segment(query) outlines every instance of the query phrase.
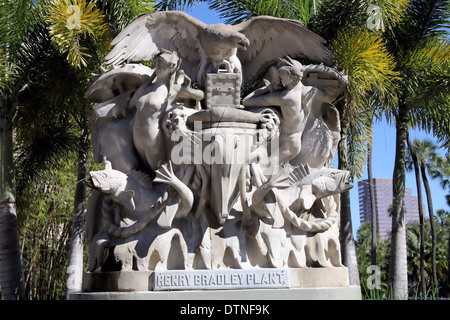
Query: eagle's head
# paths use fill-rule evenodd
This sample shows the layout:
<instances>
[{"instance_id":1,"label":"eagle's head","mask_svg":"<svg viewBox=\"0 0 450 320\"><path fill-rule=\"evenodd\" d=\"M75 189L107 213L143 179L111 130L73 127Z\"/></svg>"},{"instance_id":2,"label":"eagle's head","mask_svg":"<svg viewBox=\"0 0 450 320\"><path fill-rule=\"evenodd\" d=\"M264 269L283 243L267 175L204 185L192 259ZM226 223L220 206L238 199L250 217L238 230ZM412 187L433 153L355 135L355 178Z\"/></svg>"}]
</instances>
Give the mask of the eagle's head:
<instances>
[{"instance_id":1,"label":"eagle's head","mask_svg":"<svg viewBox=\"0 0 450 320\"><path fill-rule=\"evenodd\" d=\"M205 30L207 35L207 41L212 41L208 44L213 45L226 46L230 48L238 48L246 51L250 43L247 37L243 34L234 30L233 26L220 23L218 24L209 25Z\"/></svg>"},{"instance_id":2,"label":"eagle's head","mask_svg":"<svg viewBox=\"0 0 450 320\"><path fill-rule=\"evenodd\" d=\"M238 32L236 32L236 34L231 36L231 40L235 43L236 43L236 47L246 51L249 45L250 45L250 41L248 39L245 35Z\"/></svg>"}]
</instances>

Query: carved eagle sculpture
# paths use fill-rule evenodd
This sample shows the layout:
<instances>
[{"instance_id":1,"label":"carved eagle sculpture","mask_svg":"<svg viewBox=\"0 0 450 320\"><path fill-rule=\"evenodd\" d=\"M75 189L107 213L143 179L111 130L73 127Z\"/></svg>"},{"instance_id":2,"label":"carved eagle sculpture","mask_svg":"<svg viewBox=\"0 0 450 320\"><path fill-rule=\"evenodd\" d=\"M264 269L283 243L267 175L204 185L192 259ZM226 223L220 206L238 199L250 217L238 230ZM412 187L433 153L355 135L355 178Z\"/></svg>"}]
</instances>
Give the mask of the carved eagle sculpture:
<instances>
[{"instance_id":1,"label":"carved eagle sculpture","mask_svg":"<svg viewBox=\"0 0 450 320\"><path fill-rule=\"evenodd\" d=\"M163 49L170 51L176 51L182 60L181 68L192 80L202 84L205 73L216 70L224 62L236 72L241 73L245 83L255 80L265 69L279 57L288 56L293 58L304 57L314 61L330 64L333 60L333 55L324 47L325 40L319 36L305 28L297 21L266 16L260 16L236 25L216 24L208 25L182 12L176 11L150 13L142 15L123 30L112 42L113 48L105 59L107 65L118 65L125 61L146 61L150 60Z\"/></svg>"}]
</instances>

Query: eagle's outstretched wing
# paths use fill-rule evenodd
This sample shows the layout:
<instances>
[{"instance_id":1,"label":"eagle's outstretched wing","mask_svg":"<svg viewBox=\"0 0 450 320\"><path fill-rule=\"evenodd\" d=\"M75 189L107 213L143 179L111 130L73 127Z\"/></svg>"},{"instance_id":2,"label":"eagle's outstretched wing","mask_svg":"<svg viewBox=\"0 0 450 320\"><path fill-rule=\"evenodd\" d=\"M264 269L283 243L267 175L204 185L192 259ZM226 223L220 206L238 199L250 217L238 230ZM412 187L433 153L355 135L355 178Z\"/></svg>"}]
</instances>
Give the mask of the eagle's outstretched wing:
<instances>
[{"instance_id":1,"label":"eagle's outstretched wing","mask_svg":"<svg viewBox=\"0 0 450 320\"><path fill-rule=\"evenodd\" d=\"M331 64L333 60L333 56L324 45L326 42L323 38L302 26L300 22L293 20L283 19L267 16L259 16L242 23L235 25L235 30L244 34L249 39L250 43L246 51L238 50L237 55L242 65L244 82L249 82L254 80L264 72L266 68L278 58L288 56L295 58L305 57L313 61L322 62L326 64Z\"/></svg>"},{"instance_id":2,"label":"eagle's outstretched wing","mask_svg":"<svg viewBox=\"0 0 450 320\"><path fill-rule=\"evenodd\" d=\"M142 15L123 30L115 37L111 44L114 47L106 57L105 61L107 65L118 65L125 61L147 61L152 59L159 53L160 49L177 52L182 61L181 68L194 82L197 76L197 68L204 54L198 40L199 34L203 32L207 24L204 23L182 12L171 11L173 12L160 12L150 13Z\"/></svg>"}]
</instances>

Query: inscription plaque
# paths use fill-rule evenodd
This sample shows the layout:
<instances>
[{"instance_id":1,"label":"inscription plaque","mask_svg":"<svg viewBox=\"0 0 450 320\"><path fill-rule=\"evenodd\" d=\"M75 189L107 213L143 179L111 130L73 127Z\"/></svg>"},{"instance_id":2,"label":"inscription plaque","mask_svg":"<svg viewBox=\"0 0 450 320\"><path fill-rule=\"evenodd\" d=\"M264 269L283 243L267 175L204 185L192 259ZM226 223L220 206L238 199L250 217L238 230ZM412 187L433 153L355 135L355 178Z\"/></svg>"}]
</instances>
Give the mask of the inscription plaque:
<instances>
[{"instance_id":1,"label":"inscription plaque","mask_svg":"<svg viewBox=\"0 0 450 320\"><path fill-rule=\"evenodd\" d=\"M286 269L226 269L222 270L180 270L158 271L154 272L154 291L173 290L206 290L229 289L247 289L270 288L290 288L289 271Z\"/></svg>"}]
</instances>

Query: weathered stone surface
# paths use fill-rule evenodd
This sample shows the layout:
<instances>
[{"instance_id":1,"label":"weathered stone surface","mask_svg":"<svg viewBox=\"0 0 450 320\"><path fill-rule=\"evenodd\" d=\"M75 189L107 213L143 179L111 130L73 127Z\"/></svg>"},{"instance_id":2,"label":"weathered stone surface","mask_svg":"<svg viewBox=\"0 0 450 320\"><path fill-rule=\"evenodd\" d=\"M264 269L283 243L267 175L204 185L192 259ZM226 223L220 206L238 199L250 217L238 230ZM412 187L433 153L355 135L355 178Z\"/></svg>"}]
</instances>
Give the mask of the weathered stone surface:
<instances>
[{"instance_id":1,"label":"weathered stone surface","mask_svg":"<svg viewBox=\"0 0 450 320\"><path fill-rule=\"evenodd\" d=\"M304 56L319 62L329 62L332 56L323 45L324 40L293 21L269 17L259 17L235 26L219 25L208 26L181 12L160 12L142 15L113 40L114 47L105 60L114 66L98 75L86 95L87 100L96 103L90 117L95 161L104 163L106 169L92 172L90 184L95 190L90 201L87 220L90 262L84 290L201 290L298 287L306 286L349 285L341 263L339 239L339 194L349 189L348 172L324 167L326 161L334 156L340 132L339 116L332 103L347 85L346 76L322 64L305 66L293 58ZM152 60L154 69L131 63L118 65L125 61ZM248 94L241 96L243 85Z\"/></svg>"},{"instance_id":2,"label":"weathered stone surface","mask_svg":"<svg viewBox=\"0 0 450 320\"><path fill-rule=\"evenodd\" d=\"M277 269L271 268L200 270L172 270L150 271L95 272L84 274L83 291L89 292L102 291L133 291L200 290L210 290L254 289L261 290L270 288L274 289L291 288L344 287L349 286L348 271L346 267L336 268L293 268Z\"/></svg>"}]
</instances>

